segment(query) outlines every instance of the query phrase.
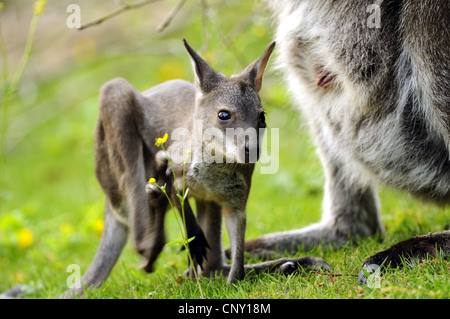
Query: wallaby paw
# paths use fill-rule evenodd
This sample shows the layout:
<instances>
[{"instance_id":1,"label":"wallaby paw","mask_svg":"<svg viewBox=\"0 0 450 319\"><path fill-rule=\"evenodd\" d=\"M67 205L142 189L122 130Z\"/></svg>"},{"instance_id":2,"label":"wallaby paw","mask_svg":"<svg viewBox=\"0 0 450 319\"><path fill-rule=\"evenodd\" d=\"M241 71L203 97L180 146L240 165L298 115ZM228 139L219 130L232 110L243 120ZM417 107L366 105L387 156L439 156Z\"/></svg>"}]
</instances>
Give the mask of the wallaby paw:
<instances>
[{"instance_id":1,"label":"wallaby paw","mask_svg":"<svg viewBox=\"0 0 450 319\"><path fill-rule=\"evenodd\" d=\"M143 256L141 260L140 267L142 269L146 272L151 274L154 270L154 264L156 261L164 245L163 245L159 248L155 248L142 253L140 254Z\"/></svg>"},{"instance_id":2,"label":"wallaby paw","mask_svg":"<svg viewBox=\"0 0 450 319\"><path fill-rule=\"evenodd\" d=\"M143 256L140 263L140 268L149 273L154 272L154 264L159 256L166 243L164 235L162 235L156 238L153 238L153 240L149 240L145 246L148 248L142 249L138 249L138 253Z\"/></svg>"},{"instance_id":3,"label":"wallaby paw","mask_svg":"<svg viewBox=\"0 0 450 319\"><path fill-rule=\"evenodd\" d=\"M0 299L19 299L21 294L23 294L26 290L27 286L22 284L20 284L0 294Z\"/></svg>"},{"instance_id":4,"label":"wallaby paw","mask_svg":"<svg viewBox=\"0 0 450 319\"><path fill-rule=\"evenodd\" d=\"M146 183L145 190L148 195L148 199L149 199L152 206L156 207L160 206L162 202L166 201L166 196L163 192L158 186L159 185L163 186L166 184L164 180L159 180L154 183L155 184L148 182Z\"/></svg>"},{"instance_id":5,"label":"wallaby paw","mask_svg":"<svg viewBox=\"0 0 450 319\"><path fill-rule=\"evenodd\" d=\"M279 251L271 249L266 249L263 242L259 239L253 239L245 242L245 253L247 257L268 261L269 260L273 260L281 258L282 254ZM231 248L227 248L225 251L225 256L227 259L231 259Z\"/></svg>"},{"instance_id":6,"label":"wallaby paw","mask_svg":"<svg viewBox=\"0 0 450 319\"><path fill-rule=\"evenodd\" d=\"M161 192L156 185L152 184L151 185L148 181L145 188L146 193L153 197L155 197L159 196L160 191Z\"/></svg>"},{"instance_id":7,"label":"wallaby paw","mask_svg":"<svg viewBox=\"0 0 450 319\"><path fill-rule=\"evenodd\" d=\"M143 270L148 273L152 273L154 270L154 261L150 261L150 260L144 257L141 260L139 268Z\"/></svg>"},{"instance_id":8,"label":"wallaby paw","mask_svg":"<svg viewBox=\"0 0 450 319\"><path fill-rule=\"evenodd\" d=\"M316 257L306 256L300 258L292 259L288 259L282 260L282 263L278 267L277 272L283 274L289 274L293 273L299 269L299 268L311 270L317 270L324 269L330 271L332 270L332 266L331 266L323 260Z\"/></svg>"}]
</instances>

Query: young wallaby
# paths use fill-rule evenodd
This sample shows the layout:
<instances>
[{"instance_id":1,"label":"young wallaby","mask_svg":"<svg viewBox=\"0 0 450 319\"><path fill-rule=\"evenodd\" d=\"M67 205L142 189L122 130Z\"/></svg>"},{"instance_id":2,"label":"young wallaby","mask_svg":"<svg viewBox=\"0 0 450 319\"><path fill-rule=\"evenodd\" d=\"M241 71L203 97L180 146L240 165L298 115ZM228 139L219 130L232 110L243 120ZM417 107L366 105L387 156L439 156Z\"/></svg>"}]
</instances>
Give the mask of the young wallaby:
<instances>
[{"instance_id":1,"label":"young wallaby","mask_svg":"<svg viewBox=\"0 0 450 319\"><path fill-rule=\"evenodd\" d=\"M258 256L270 256L279 251L295 252L300 247L309 247L322 243L339 246L351 239L384 234L377 191L377 185L386 185L442 205L450 205L450 49L449 23L450 19L450 0L429 0L425 1L405 0L364 1L360 0L340 1L316 0L267 0L268 5L273 11L277 27L276 36L279 64L285 70L288 82L310 127L316 143L326 178L323 206L323 217L320 222L305 228L267 235L246 243L246 250ZM450 255L450 230L438 234L418 237L395 246L371 259L374 264L396 264L395 259L404 256L434 255L439 251Z\"/></svg>"},{"instance_id":2,"label":"young wallaby","mask_svg":"<svg viewBox=\"0 0 450 319\"><path fill-rule=\"evenodd\" d=\"M264 270L274 270L288 273L300 266L331 268L319 258L305 257L294 259L281 259L260 264L244 265L244 245L246 221L246 204L250 190L252 173L260 152L262 134L266 126L265 117L258 93L261 88L262 77L275 43L270 44L261 56L240 73L227 78L222 74L215 71L184 41L185 46L193 62L196 78L195 92L184 93L179 89L187 85L185 81L167 82L167 92L177 92L180 98L184 97L183 111L178 114L172 112L168 104L161 105L169 118L180 117L171 127L165 126L173 138L165 143L166 151L161 150L155 154L156 172L155 180L161 186L165 185L172 200L181 212L181 204L176 194L178 189L189 188L188 195L196 200L198 223L187 200L184 209L188 236L196 238L189 244L195 267L201 274L208 276L218 271L228 275L228 284L243 278L245 269L251 269L256 272ZM221 241L222 213L224 214L231 243L231 266L226 263ZM149 183L145 189L151 198L160 198L164 196L158 187ZM152 269L155 254L153 252L144 269ZM158 233L162 232L163 227L161 223ZM186 158L186 150L190 151Z\"/></svg>"},{"instance_id":3,"label":"young wallaby","mask_svg":"<svg viewBox=\"0 0 450 319\"><path fill-rule=\"evenodd\" d=\"M180 209L180 203L175 195L174 188L182 189L183 161L187 159L185 180L190 195L196 199L198 223L186 200L185 211L189 238L195 236L190 249L195 261L206 276L215 271L221 271L228 276L228 282L243 278L245 270L290 273L299 268L331 268L323 260L309 256L291 259L285 258L257 264L244 265L244 241L246 221L245 208L250 188L252 172L259 154L260 140L255 130L265 128L265 117L258 94L261 87L263 73L275 44L270 44L261 56L240 73L229 78L213 70L185 41L184 43L194 65L196 84L180 80L169 81L151 88L141 93L125 80L120 78L109 81L101 89L99 105L100 109L95 131L95 174L106 197L104 228L98 249L90 266L81 278L81 284L66 291L59 297L66 298L84 294L85 289L99 287L106 279L120 255L130 233L134 246L143 257L143 269L150 272L165 243L164 218L169 202L163 193L145 184L152 176L160 186L165 184L169 195ZM232 254L231 267L226 264L221 242L221 228L222 212L225 217L231 241ZM155 143L155 138L162 137L166 132L172 136L164 143L178 178L174 180L168 165L168 158ZM22 292L22 287L15 287L0 295L0 298L10 298ZM186 159L187 150L191 150L191 156Z\"/></svg>"},{"instance_id":4,"label":"young wallaby","mask_svg":"<svg viewBox=\"0 0 450 319\"><path fill-rule=\"evenodd\" d=\"M166 103L159 111L166 119L180 118L164 126L172 139L165 143L168 156L171 160L171 167L167 166L168 159L162 157L167 154L161 151L156 154L156 162L162 169L166 168L166 180L157 175L157 179L161 180L161 186L173 177L172 168L177 178L173 183L171 193L175 194L175 188L182 189L184 181L190 197L196 198L197 212L200 227L196 226L195 219L187 201L184 208L187 222L188 236L195 236L191 246L200 247L201 255L205 254L205 260L198 253L195 259L205 274L226 268L221 241L221 215L224 214L231 243L231 268L228 275L228 283L244 277L244 243L246 223L246 205L250 189L255 162L258 157L262 135L260 133L266 126L264 112L258 94L261 87L262 77L275 43L270 44L262 55L242 72L229 78L213 70L185 41L184 44L193 62L196 78L197 87L194 98L192 91L182 91L188 84L181 81L166 83L167 90L179 96L183 103L179 112ZM152 193L160 190L149 184L146 191ZM171 196L180 209L181 204L176 196ZM185 150L192 150L186 161L181 160L187 156ZM201 228L205 231L206 241L202 237ZM173 160L179 156L180 160Z\"/></svg>"}]
</instances>

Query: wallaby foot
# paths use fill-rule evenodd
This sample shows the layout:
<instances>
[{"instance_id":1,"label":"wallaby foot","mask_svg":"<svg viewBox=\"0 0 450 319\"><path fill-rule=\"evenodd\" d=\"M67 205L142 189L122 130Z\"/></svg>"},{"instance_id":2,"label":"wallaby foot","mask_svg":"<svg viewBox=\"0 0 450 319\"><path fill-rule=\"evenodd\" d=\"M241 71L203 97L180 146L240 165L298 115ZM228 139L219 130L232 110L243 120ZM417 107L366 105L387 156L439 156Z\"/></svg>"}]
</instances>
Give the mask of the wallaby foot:
<instances>
[{"instance_id":1,"label":"wallaby foot","mask_svg":"<svg viewBox=\"0 0 450 319\"><path fill-rule=\"evenodd\" d=\"M419 262L428 257L436 257L437 254L442 254L445 256L450 256L450 231L443 231L445 232L433 233L414 237L396 244L388 249L378 253L370 257L364 262L358 278L361 283L365 284L367 280L367 273L370 275L374 273L379 269L380 274L385 271L387 267L396 268L401 267L406 262Z\"/></svg>"},{"instance_id":2,"label":"wallaby foot","mask_svg":"<svg viewBox=\"0 0 450 319\"><path fill-rule=\"evenodd\" d=\"M20 284L0 294L0 299L13 299L20 298L20 295L26 292L26 285Z\"/></svg>"},{"instance_id":3,"label":"wallaby foot","mask_svg":"<svg viewBox=\"0 0 450 319\"><path fill-rule=\"evenodd\" d=\"M281 258L274 260L251 264L245 264L244 269L245 275L258 274L265 272L270 273L275 273L282 274L286 275L291 274L302 269L307 270L318 270L323 269L328 271L332 271L332 266L320 258L309 256L305 256L298 258ZM208 275L210 276L213 274L220 274L225 277L228 277L231 270L231 265L226 264L221 267Z\"/></svg>"},{"instance_id":4,"label":"wallaby foot","mask_svg":"<svg viewBox=\"0 0 450 319\"><path fill-rule=\"evenodd\" d=\"M267 271L268 272L274 272L283 274L287 275L297 271L300 269L311 270L318 270L323 269L331 271L333 267L320 258L308 256L298 258L281 258L276 260L270 261L254 264L246 265L246 269L252 270L258 273Z\"/></svg>"},{"instance_id":5,"label":"wallaby foot","mask_svg":"<svg viewBox=\"0 0 450 319\"><path fill-rule=\"evenodd\" d=\"M301 249L306 251L321 244L331 246L336 249L349 241L349 236L324 223L319 223L308 226L302 229L290 231L274 233L261 236L261 237L251 240L245 242L245 250L250 256L266 260L277 258L286 253L291 254L295 254ZM227 249L226 256L228 257L230 253Z\"/></svg>"},{"instance_id":6,"label":"wallaby foot","mask_svg":"<svg viewBox=\"0 0 450 319\"><path fill-rule=\"evenodd\" d=\"M172 196L173 202L175 202L180 214L182 219L184 219L186 225L187 235L188 239L195 238L188 243L191 256L193 261L202 268L203 260L207 258L207 248L210 249L210 247L202 229L198 224L196 218L187 198L184 202L184 207L182 210L180 200L174 196Z\"/></svg>"}]
</instances>

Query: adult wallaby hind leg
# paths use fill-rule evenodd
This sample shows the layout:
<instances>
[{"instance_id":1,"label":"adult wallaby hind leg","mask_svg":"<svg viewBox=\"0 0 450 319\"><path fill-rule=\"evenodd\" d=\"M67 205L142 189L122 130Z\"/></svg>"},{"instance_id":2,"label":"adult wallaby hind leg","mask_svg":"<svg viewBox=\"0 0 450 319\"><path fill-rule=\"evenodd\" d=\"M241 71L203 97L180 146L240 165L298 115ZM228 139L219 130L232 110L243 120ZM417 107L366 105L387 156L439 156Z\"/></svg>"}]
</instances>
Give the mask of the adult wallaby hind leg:
<instances>
[{"instance_id":1,"label":"adult wallaby hind leg","mask_svg":"<svg viewBox=\"0 0 450 319\"><path fill-rule=\"evenodd\" d=\"M296 96L314 136L325 171L326 180L322 222L303 229L268 235L247 243L246 248L258 254L270 255L280 250L294 250L302 246L308 247L323 242L338 246L356 237L365 237L384 232L380 220L376 192L376 185L385 185L408 192L417 197L443 205L450 205L450 73L445 71L450 63L448 27L450 19L450 2L446 0L421 1L407 0L380 1L376 4L366 4L360 0L344 1L273 0L267 2L277 17L277 42L279 46L279 61L284 68L292 91ZM434 235L418 236L372 258L376 265L380 259L393 266L401 256L407 256L417 247L418 251L434 242L439 246L450 238L448 231ZM377 26L370 26L370 6L378 11L380 20ZM444 254L449 250L441 249Z\"/></svg>"},{"instance_id":2,"label":"adult wallaby hind leg","mask_svg":"<svg viewBox=\"0 0 450 319\"><path fill-rule=\"evenodd\" d=\"M346 179L338 163L324 161L324 166L327 178L325 189L322 221L299 230L295 230L270 234L246 242L246 250L251 255L266 259L273 258L281 253L296 253L300 246L307 250L320 244L330 245L336 247L348 242L350 238L357 239L384 233L384 229L380 221L378 197L373 187L359 185Z\"/></svg>"}]
</instances>

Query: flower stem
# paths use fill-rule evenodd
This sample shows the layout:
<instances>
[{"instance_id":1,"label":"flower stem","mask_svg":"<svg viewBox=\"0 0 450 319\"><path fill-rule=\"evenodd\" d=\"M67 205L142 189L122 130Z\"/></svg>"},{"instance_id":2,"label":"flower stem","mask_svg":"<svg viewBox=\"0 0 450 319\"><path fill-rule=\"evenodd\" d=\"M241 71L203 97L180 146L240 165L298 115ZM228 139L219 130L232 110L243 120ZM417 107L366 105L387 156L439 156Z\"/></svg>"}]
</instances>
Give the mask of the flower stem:
<instances>
[{"instance_id":1,"label":"flower stem","mask_svg":"<svg viewBox=\"0 0 450 319\"><path fill-rule=\"evenodd\" d=\"M184 228L180 225L179 216L173 204L164 187L162 187L157 184L155 184L164 194L168 200L172 210L174 213L182 238L182 243L188 255L189 260L193 270L194 274L199 290L202 299L206 298L205 297L201 287L200 280L190 252L189 245L189 238L187 238L187 230L184 211L184 200L185 200L184 196L179 196L181 204L182 214L183 217L182 220Z\"/></svg>"}]
</instances>

